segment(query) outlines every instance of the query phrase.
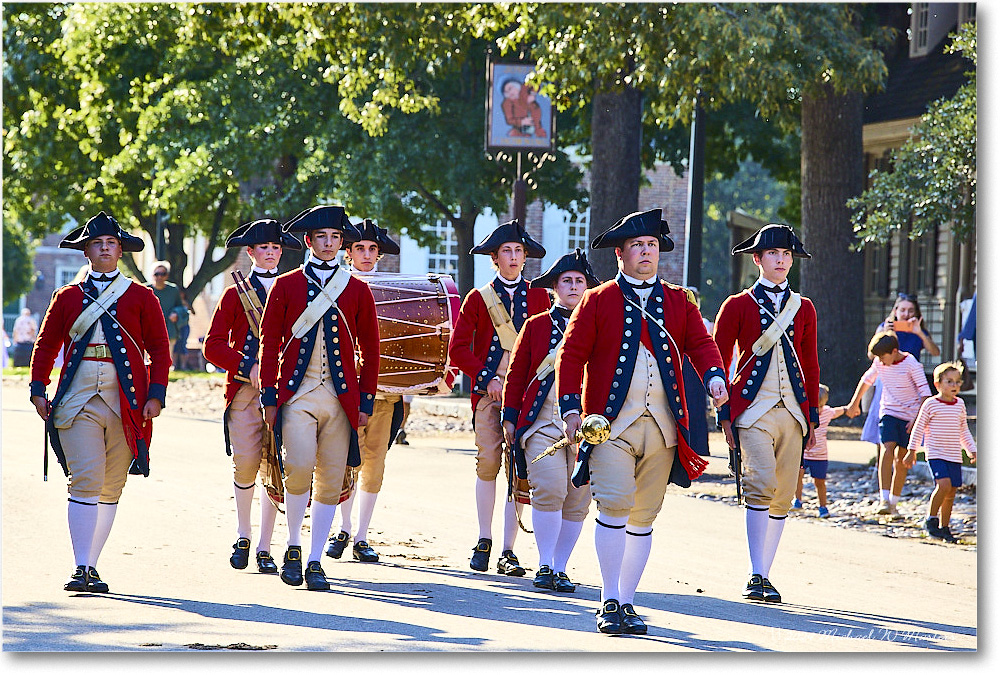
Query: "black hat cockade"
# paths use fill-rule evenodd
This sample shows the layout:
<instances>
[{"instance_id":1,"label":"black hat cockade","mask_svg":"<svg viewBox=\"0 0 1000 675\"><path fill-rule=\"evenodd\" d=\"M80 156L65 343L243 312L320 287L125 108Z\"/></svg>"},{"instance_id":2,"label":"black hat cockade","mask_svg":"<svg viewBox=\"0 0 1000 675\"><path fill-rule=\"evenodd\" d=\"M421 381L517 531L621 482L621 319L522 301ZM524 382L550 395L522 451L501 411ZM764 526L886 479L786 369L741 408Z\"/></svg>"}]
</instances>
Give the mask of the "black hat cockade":
<instances>
[{"instance_id":1,"label":"black hat cockade","mask_svg":"<svg viewBox=\"0 0 1000 675\"><path fill-rule=\"evenodd\" d=\"M531 281L530 288L553 288L562 274L569 272L581 272L585 278L588 288L594 288L602 283L595 274L584 252L577 247L574 251L566 254L561 257L543 274Z\"/></svg>"},{"instance_id":2,"label":"black hat cockade","mask_svg":"<svg viewBox=\"0 0 1000 675\"><path fill-rule=\"evenodd\" d=\"M283 232L310 232L322 229L335 229L343 231L344 243L351 243L358 240L358 231L350 222L343 206L337 205L320 205L302 211L282 226Z\"/></svg>"},{"instance_id":3,"label":"black hat cockade","mask_svg":"<svg viewBox=\"0 0 1000 675\"><path fill-rule=\"evenodd\" d=\"M645 212L637 212L626 215L609 228L597 236L592 242L591 247L595 249L621 247L625 240L637 237L646 236L658 238L661 253L672 251L675 243L668 237L669 231L668 223L662 219L662 209L653 209Z\"/></svg>"},{"instance_id":4,"label":"black hat cockade","mask_svg":"<svg viewBox=\"0 0 1000 675\"><path fill-rule=\"evenodd\" d=\"M806 252L802 243L791 227L785 224L773 223L762 227L752 236L735 246L732 250L732 255L747 253L758 253L771 249L787 249L791 251L793 257L811 258L810 254Z\"/></svg>"},{"instance_id":5,"label":"black hat cockade","mask_svg":"<svg viewBox=\"0 0 1000 675\"><path fill-rule=\"evenodd\" d=\"M115 218L102 211L89 219L86 224L69 232L60 242L59 247L84 251L87 242L101 236L114 236L120 241L123 252L138 252L144 250L144 242L141 238L129 234L123 230Z\"/></svg>"},{"instance_id":6,"label":"black hat cockade","mask_svg":"<svg viewBox=\"0 0 1000 675\"><path fill-rule=\"evenodd\" d=\"M258 244L277 243L284 248L295 250L302 250L302 243L291 234L283 231L279 221L272 219L260 219L240 226L230 234L226 241L226 248L253 246Z\"/></svg>"},{"instance_id":7,"label":"black hat cockade","mask_svg":"<svg viewBox=\"0 0 1000 675\"><path fill-rule=\"evenodd\" d=\"M365 218L362 223L354 225L359 234L357 241L372 241L378 244L380 254L398 255L400 251L399 245L388 236L387 229L377 226L373 220Z\"/></svg>"},{"instance_id":8,"label":"black hat cockade","mask_svg":"<svg viewBox=\"0 0 1000 675\"><path fill-rule=\"evenodd\" d=\"M529 235L523 226L515 219L499 226L479 244L469 251L473 254L490 254L495 252L505 243L518 243L524 246L526 257L531 258L543 258L546 252L543 246Z\"/></svg>"}]
</instances>

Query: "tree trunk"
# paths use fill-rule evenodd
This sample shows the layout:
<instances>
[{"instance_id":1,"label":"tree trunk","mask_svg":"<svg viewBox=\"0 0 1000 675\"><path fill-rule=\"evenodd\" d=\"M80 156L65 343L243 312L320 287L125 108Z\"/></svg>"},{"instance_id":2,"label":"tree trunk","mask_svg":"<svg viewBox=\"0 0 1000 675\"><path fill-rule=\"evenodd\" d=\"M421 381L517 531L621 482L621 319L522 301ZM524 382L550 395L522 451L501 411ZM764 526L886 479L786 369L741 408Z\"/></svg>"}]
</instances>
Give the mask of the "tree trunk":
<instances>
[{"instance_id":1,"label":"tree trunk","mask_svg":"<svg viewBox=\"0 0 1000 675\"><path fill-rule=\"evenodd\" d=\"M590 178L590 236L591 240L625 215L637 210L641 172L641 130L642 98L639 90L629 87L620 93L596 93L594 97L592 119L592 142L593 154ZM610 279L618 273L613 249L600 249L589 253L596 274L602 281Z\"/></svg>"},{"instance_id":2,"label":"tree trunk","mask_svg":"<svg viewBox=\"0 0 1000 675\"><path fill-rule=\"evenodd\" d=\"M469 253L470 249L477 243L474 239L474 228L479 212L473 205L464 201L460 206L460 213L458 218L451 217L454 230L458 254L456 283L463 299L474 286L474 268L475 256Z\"/></svg>"},{"instance_id":3,"label":"tree trunk","mask_svg":"<svg viewBox=\"0 0 1000 675\"><path fill-rule=\"evenodd\" d=\"M841 404L848 401L866 364L866 337L864 332L863 279L863 255L848 248L855 240L846 203L849 198L859 195L864 187L862 128L863 100L861 94L835 95L828 85L803 96L801 117L802 137L801 143L802 231L804 245L813 258L801 262L802 293L812 299L818 314L818 348L822 382L831 388L830 401Z\"/></svg>"}]
</instances>

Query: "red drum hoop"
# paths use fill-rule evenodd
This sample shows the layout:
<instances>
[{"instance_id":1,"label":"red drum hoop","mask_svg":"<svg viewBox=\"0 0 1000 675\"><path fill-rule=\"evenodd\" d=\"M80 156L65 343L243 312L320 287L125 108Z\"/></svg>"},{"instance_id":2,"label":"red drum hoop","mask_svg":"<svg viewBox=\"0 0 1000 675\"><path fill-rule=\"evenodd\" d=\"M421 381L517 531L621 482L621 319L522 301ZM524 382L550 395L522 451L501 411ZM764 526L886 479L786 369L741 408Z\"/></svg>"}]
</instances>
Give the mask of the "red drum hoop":
<instances>
[{"instance_id":1,"label":"red drum hoop","mask_svg":"<svg viewBox=\"0 0 1000 675\"><path fill-rule=\"evenodd\" d=\"M450 393L458 371L448 363L448 344L461 304L461 298L456 285L450 275L442 274L417 275L373 272L355 274L359 279L367 283L375 300L380 332L380 365L377 389L380 393L403 395Z\"/></svg>"}]
</instances>

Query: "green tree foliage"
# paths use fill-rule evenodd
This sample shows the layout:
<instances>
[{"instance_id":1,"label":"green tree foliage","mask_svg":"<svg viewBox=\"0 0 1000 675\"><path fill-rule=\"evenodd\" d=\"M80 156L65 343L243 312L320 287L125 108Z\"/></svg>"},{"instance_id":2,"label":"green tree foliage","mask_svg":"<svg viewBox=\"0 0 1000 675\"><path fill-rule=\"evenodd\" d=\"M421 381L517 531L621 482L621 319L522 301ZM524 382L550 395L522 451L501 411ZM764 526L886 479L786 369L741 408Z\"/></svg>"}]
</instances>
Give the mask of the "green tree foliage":
<instances>
[{"instance_id":1,"label":"green tree foliage","mask_svg":"<svg viewBox=\"0 0 1000 675\"><path fill-rule=\"evenodd\" d=\"M28 236L12 219L4 218L3 223L3 247L2 270L3 293L2 302L5 306L30 290L34 274L32 245Z\"/></svg>"},{"instance_id":2,"label":"green tree foliage","mask_svg":"<svg viewBox=\"0 0 1000 675\"><path fill-rule=\"evenodd\" d=\"M165 254L179 280L188 262L182 241L193 234L205 234L209 253L235 225L263 216L284 219L316 203L343 202L350 215L370 217L425 244L435 241L428 225L447 217L470 239L475 216L487 209L505 212L512 169L487 160L482 151L485 44L466 33L453 34L440 58L429 47L427 8L421 5L307 4L162 4L19 5L5 20L5 42L11 63L5 71L4 118L17 121L4 131L5 213L23 218L33 232L51 231L71 215L79 220L102 208L114 214L127 227L145 229L155 243L160 225L164 226ZM580 171L565 160L544 165L538 196L581 211L586 205ZM186 289L192 298L239 253L232 250L218 260L207 259ZM398 77L381 54L390 47L420 55L418 64Z\"/></svg>"},{"instance_id":3,"label":"green tree foliage","mask_svg":"<svg viewBox=\"0 0 1000 675\"><path fill-rule=\"evenodd\" d=\"M703 284L700 288L702 314L711 320L717 315L719 307L731 291L731 261L730 230L727 225L727 212L738 209L751 216L767 222L776 222L779 218L779 211L785 202L787 186L777 180L759 163L753 160L741 161L737 170L731 177L720 171L706 177L704 196L705 200L702 263ZM797 272L798 268L793 267L793 272Z\"/></svg>"},{"instance_id":4,"label":"green tree foliage","mask_svg":"<svg viewBox=\"0 0 1000 675\"><path fill-rule=\"evenodd\" d=\"M890 172L874 170L871 174L871 187L848 204L856 210L853 216L854 230L861 246L869 243L886 244L894 233L909 224L909 238L915 239L933 230L934 226L950 222L953 233L960 241L968 238L975 230L977 174L976 163L977 132L976 91L976 70L971 70L968 81L952 97L932 103L904 145L892 154ZM976 23L965 23L945 50L950 53L959 52L976 65Z\"/></svg>"}]
</instances>

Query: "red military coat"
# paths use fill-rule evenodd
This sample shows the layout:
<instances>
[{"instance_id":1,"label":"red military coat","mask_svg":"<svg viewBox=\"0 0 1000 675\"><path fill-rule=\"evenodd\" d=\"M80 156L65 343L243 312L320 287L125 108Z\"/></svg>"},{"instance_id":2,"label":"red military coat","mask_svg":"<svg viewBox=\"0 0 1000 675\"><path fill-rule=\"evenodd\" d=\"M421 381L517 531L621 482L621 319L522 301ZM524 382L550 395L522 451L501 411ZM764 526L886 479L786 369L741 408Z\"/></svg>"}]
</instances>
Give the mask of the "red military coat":
<instances>
[{"instance_id":1,"label":"red military coat","mask_svg":"<svg viewBox=\"0 0 1000 675\"><path fill-rule=\"evenodd\" d=\"M152 421L143 419L142 411L149 398L156 398L164 405L171 358L165 322L158 300L151 289L134 282L100 319L119 380L120 410L124 433L134 458L130 473L148 476L148 451L152 435ZM62 350L64 362L56 392L52 399L53 408L57 407L68 390L83 358L84 350L96 328L96 323L75 343L70 341L69 332L76 319L99 293L89 279L79 284L64 286L56 292L46 312L31 358L31 396L44 396L57 354ZM47 427L58 459L68 476L68 470L57 430L51 425L51 415ZM146 366L143 351L149 355L150 365Z\"/></svg>"},{"instance_id":2,"label":"red military coat","mask_svg":"<svg viewBox=\"0 0 1000 675\"><path fill-rule=\"evenodd\" d=\"M225 290L216 307L209 330L205 338L203 352L207 361L227 372L227 383L224 395L227 405L231 404L242 384L250 382L250 372L257 359L259 348L259 340L253 336L247 317L235 286L230 286ZM251 274L248 279L263 307L266 302L267 293L263 285L255 275Z\"/></svg>"},{"instance_id":3,"label":"red military coat","mask_svg":"<svg viewBox=\"0 0 1000 675\"><path fill-rule=\"evenodd\" d=\"M559 403L561 412L580 410L582 415L599 414L611 421L619 414L633 374L640 343L643 314L626 300L623 288L617 278L587 292L571 318L563 345L556 362ZM685 487L704 470L704 460L698 461L688 442L688 413L682 373L682 355L687 355L706 385L715 376L725 378L718 349L705 328L701 314L682 289L661 282L653 288L646 308L670 335L650 324L648 330L668 402L678 433L678 450L670 480ZM637 303L638 299L629 286L628 292Z\"/></svg>"},{"instance_id":4,"label":"red military coat","mask_svg":"<svg viewBox=\"0 0 1000 675\"><path fill-rule=\"evenodd\" d=\"M473 391L471 395L473 411L481 397L485 394L486 388L495 375L502 356L502 349L482 295L478 289L472 289L464 300L449 343L449 360L473 380ZM550 299L547 290L540 288L529 288L527 282L522 279L514 295L512 308L508 309L515 327L519 332L527 318L545 311L550 307ZM496 278L493 283L502 301L509 296Z\"/></svg>"},{"instance_id":5,"label":"red military coat","mask_svg":"<svg viewBox=\"0 0 1000 675\"><path fill-rule=\"evenodd\" d=\"M528 319L517 339L513 348L503 390L503 421L515 422L518 438L534 423L555 381L554 372L541 379L535 377L537 369L553 347L557 345L565 331L567 321L552 310L539 314Z\"/></svg>"},{"instance_id":6,"label":"red military coat","mask_svg":"<svg viewBox=\"0 0 1000 675\"><path fill-rule=\"evenodd\" d=\"M263 405L282 405L290 399L300 385L317 340L325 339L329 354L339 348L340 369L331 369L338 397L354 430L358 430L359 412L372 413L379 369L379 333L374 298L367 284L352 276L332 309L300 339L291 336L292 326L318 291L316 286L308 279L302 267L277 277L269 292L262 322L259 372ZM355 366L355 341L359 348L360 374ZM336 333L330 328L334 325L338 326Z\"/></svg>"},{"instance_id":7,"label":"red military coat","mask_svg":"<svg viewBox=\"0 0 1000 675\"><path fill-rule=\"evenodd\" d=\"M773 320L757 301L765 298L762 290L756 294L749 289L726 299L721 307L714 327L714 336L728 373L732 361L734 346L738 347L738 372L731 386L730 401L720 410L720 419L735 420L753 401L769 365L773 350L759 357L754 356L751 347ZM796 397L805 416L813 425L818 425L819 371L816 334L817 318L814 304L803 296L801 305L788 331L799 361L792 355L786 338L782 338L776 348L783 348ZM803 369L800 373L798 362Z\"/></svg>"}]
</instances>

